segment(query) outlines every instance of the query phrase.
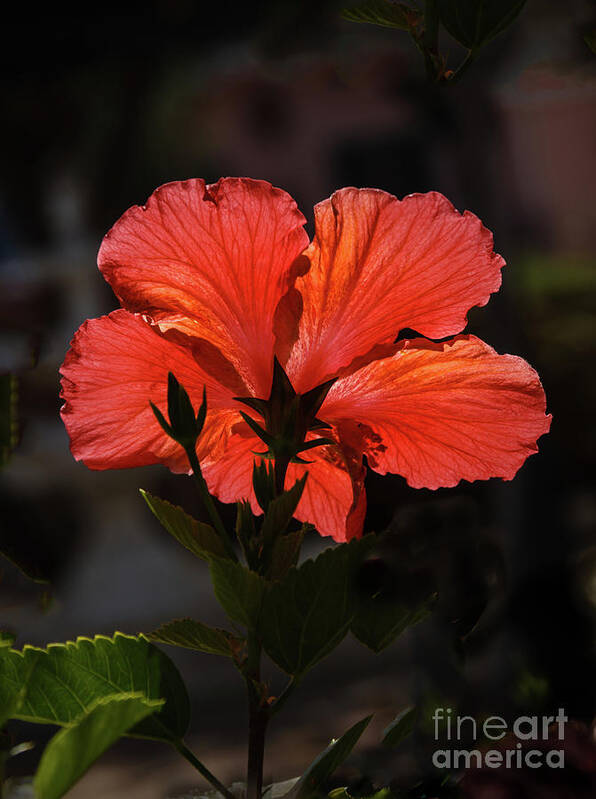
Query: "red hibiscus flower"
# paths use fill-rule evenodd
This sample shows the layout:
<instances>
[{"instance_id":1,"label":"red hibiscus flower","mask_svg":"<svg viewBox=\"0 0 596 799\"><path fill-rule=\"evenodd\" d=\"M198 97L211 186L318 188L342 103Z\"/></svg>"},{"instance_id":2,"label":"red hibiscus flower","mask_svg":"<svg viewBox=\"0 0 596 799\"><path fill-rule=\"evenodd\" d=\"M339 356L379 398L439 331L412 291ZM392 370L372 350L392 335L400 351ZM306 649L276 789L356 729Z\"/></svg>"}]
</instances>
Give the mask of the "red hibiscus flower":
<instances>
[{"instance_id":1,"label":"red hibiscus flower","mask_svg":"<svg viewBox=\"0 0 596 799\"><path fill-rule=\"evenodd\" d=\"M196 451L209 489L225 503L248 497L258 513L251 482L254 453L263 451L263 444L239 413L248 409L234 397L269 397L275 355L299 394L333 378L337 377L316 417L331 426L323 434L335 442L307 451L308 466L292 462L286 477L287 487L308 468L309 476L296 515L339 542L361 534L366 506L363 455L373 471L403 475L412 487L439 488L490 477L512 478L549 428L544 393L536 372L521 358L499 354L475 336L461 334L469 308L484 305L500 285L503 259L493 252L492 235L471 212L458 213L443 195L432 192L399 199L381 190L345 188L315 207L315 236L310 245L303 227L305 220L290 196L264 181L225 178L210 186L200 179L171 183L158 188L143 207L130 208L106 235L98 255L98 265L123 308L84 323L75 336L62 368L62 417L69 433L73 456L95 470L163 463L175 472L189 470L184 450L163 432L148 402L165 411L168 372L173 372L198 407L205 385L209 411ZM424 337L393 343L403 328L412 328ZM430 340L451 335L456 337L438 344Z\"/></svg>"}]
</instances>

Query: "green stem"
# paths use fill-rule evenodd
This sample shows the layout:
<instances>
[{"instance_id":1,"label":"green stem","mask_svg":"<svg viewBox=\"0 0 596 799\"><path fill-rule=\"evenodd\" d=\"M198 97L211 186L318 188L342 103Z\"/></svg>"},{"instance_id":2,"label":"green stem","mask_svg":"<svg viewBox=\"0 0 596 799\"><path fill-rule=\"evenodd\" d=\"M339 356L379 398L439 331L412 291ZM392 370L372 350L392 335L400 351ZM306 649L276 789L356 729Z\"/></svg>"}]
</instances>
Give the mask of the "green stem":
<instances>
[{"instance_id":1,"label":"green stem","mask_svg":"<svg viewBox=\"0 0 596 799\"><path fill-rule=\"evenodd\" d=\"M206 508L213 525L223 542L229 555L234 561L238 560L232 541L219 515L202 474L197 456L193 448L187 448L186 453L190 463L194 479L198 487L201 498Z\"/></svg>"},{"instance_id":2,"label":"green stem","mask_svg":"<svg viewBox=\"0 0 596 799\"><path fill-rule=\"evenodd\" d=\"M266 731L269 719L269 708L263 705L263 701L259 691L255 689L260 681L261 644L254 638L254 633L250 632L248 640L248 657L246 671L246 677L248 692L249 715L248 724L248 751L247 774L247 799L261 799L263 788L263 769Z\"/></svg>"},{"instance_id":3,"label":"green stem","mask_svg":"<svg viewBox=\"0 0 596 799\"><path fill-rule=\"evenodd\" d=\"M279 496L284 492L285 483L285 479L290 460L286 457L277 457L275 460L274 473L275 471L275 483L276 495Z\"/></svg>"},{"instance_id":4,"label":"green stem","mask_svg":"<svg viewBox=\"0 0 596 799\"><path fill-rule=\"evenodd\" d=\"M187 761L191 763L198 772L226 799L235 799L234 795L206 768L186 746L182 740L172 741L174 747Z\"/></svg>"}]
</instances>

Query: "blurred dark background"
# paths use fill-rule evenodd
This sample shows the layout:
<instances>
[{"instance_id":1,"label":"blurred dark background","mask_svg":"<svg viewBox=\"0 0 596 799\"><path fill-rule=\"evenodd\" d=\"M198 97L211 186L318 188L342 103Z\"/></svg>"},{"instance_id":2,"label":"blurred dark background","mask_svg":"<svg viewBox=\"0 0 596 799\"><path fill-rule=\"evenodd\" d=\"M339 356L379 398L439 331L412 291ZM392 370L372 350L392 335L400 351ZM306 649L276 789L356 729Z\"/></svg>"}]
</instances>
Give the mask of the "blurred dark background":
<instances>
[{"instance_id":1,"label":"blurred dark background","mask_svg":"<svg viewBox=\"0 0 596 799\"><path fill-rule=\"evenodd\" d=\"M436 87L425 80L422 60L405 33L341 20L341 2L194 2L190 0L155 0L142 4L14 7L6 14L1 52L0 271L0 370L18 374L19 443L0 476L1 547L42 582L33 582L8 560L0 559L0 628L13 630L19 646L100 632L148 630L182 614L219 622L204 569L161 530L136 491L142 486L201 515L189 481L160 469L95 473L73 461L59 416L58 369L73 333L84 319L111 311L118 304L94 265L101 237L128 206L143 202L158 184L175 179L240 175L266 179L292 193L312 225L312 205L343 185L374 186L400 195L433 189L443 192L460 210L472 209L494 233L496 250L507 260L502 291L483 309L472 310L468 329L501 351L524 356L541 374L553 420L552 430L512 483L493 481L436 492L411 490L401 477L368 476L369 528L388 529L401 546L385 554L390 564L409 542L436 574L442 590L437 614L376 658L349 640L310 677L272 730L267 775L277 779L292 776L352 721L376 710L376 719L346 777L367 773L378 781L430 771L424 741L414 750L382 755L375 746L384 725L407 703L450 706L464 713L505 716L566 710L569 716L588 726L596 713L596 492L596 369L596 203L596 58L583 39L595 17L589 0L531 0L512 27L488 44L458 86ZM204 761L225 780L241 778L245 729L242 686L228 663L170 650L189 684L195 713L190 738ZM159 799L198 782L190 769L153 744L125 741L104 757L72 792L71 796ZM32 773L40 748L10 761L12 774ZM14 735L42 740L47 731L16 725ZM455 63L462 54L450 39L443 46ZM310 553L329 542L309 540Z\"/></svg>"}]
</instances>

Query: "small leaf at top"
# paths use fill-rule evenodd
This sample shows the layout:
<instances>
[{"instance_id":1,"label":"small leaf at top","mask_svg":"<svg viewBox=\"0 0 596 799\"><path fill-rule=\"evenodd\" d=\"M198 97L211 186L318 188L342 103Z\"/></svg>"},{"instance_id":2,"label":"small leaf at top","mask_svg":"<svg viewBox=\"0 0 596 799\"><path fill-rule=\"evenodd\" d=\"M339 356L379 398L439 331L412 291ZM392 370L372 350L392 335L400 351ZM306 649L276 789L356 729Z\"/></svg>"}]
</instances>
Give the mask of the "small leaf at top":
<instances>
[{"instance_id":1,"label":"small leaf at top","mask_svg":"<svg viewBox=\"0 0 596 799\"><path fill-rule=\"evenodd\" d=\"M141 693L118 694L100 699L79 717L75 723L59 731L49 742L44 751L33 782L37 799L60 799L80 778L88 769L96 759L123 735L148 716L158 711L163 704L163 700L149 700Z\"/></svg>"},{"instance_id":2,"label":"small leaf at top","mask_svg":"<svg viewBox=\"0 0 596 799\"><path fill-rule=\"evenodd\" d=\"M334 741L314 760L295 785L286 795L283 799L308 799L319 795L319 790L325 781L349 755L352 750L371 720L372 716L368 716L354 725L338 739Z\"/></svg>"},{"instance_id":3,"label":"small leaf at top","mask_svg":"<svg viewBox=\"0 0 596 799\"><path fill-rule=\"evenodd\" d=\"M147 634L148 638L155 642L182 647L206 653L233 657L244 641L224 630L210 627L198 621L188 618L184 618L165 623L156 630Z\"/></svg>"},{"instance_id":4,"label":"small leaf at top","mask_svg":"<svg viewBox=\"0 0 596 799\"><path fill-rule=\"evenodd\" d=\"M403 3L397 3L390 0L367 0L345 8L341 10L341 16L348 21L373 24L396 29L409 30L412 25L412 15L417 13L415 9L411 9Z\"/></svg>"},{"instance_id":5,"label":"small leaf at top","mask_svg":"<svg viewBox=\"0 0 596 799\"><path fill-rule=\"evenodd\" d=\"M399 745L404 739L410 735L414 728L417 717L417 708L414 706L409 706L399 713L396 717L384 730L382 736L382 741L386 746L395 747Z\"/></svg>"},{"instance_id":6,"label":"small leaf at top","mask_svg":"<svg viewBox=\"0 0 596 799\"><path fill-rule=\"evenodd\" d=\"M168 532L186 548L199 558L206 560L213 556L225 558L229 557L225 546L218 534L210 525L198 521L188 514L181 508L140 489L141 494L152 512Z\"/></svg>"}]
</instances>

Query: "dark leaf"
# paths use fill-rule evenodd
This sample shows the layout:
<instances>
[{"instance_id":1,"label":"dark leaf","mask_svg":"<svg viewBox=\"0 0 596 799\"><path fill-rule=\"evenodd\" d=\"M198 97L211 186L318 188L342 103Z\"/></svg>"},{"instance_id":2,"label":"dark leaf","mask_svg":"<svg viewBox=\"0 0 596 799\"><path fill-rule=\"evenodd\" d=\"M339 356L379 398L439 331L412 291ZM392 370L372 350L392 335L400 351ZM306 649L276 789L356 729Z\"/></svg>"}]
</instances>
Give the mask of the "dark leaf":
<instances>
[{"instance_id":1,"label":"dark leaf","mask_svg":"<svg viewBox=\"0 0 596 799\"><path fill-rule=\"evenodd\" d=\"M210 564L210 572L217 599L231 620L242 624L249 629L255 629L258 625L262 602L268 583L256 573L237 563L219 558L212 558Z\"/></svg>"},{"instance_id":2,"label":"dark leaf","mask_svg":"<svg viewBox=\"0 0 596 799\"><path fill-rule=\"evenodd\" d=\"M439 11L441 22L452 36L460 43L469 49L477 49L508 27L514 20L520 12L525 4L525 0L439 0Z\"/></svg>"},{"instance_id":3,"label":"dark leaf","mask_svg":"<svg viewBox=\"0 0 596 799\"><path fill-rule=\"evenodd\" d=\"M404 709L384 730L382 736L382 740L385 745L392 747L398 746L402 741L410 735L413 730L417 716L417 709L414 705Z\"/></svg>"},{"instance_id":4,"label":"dark leaf","mask_svg":"<svg viewBox=\"0 0 596 799\"><path fill-rule=\"evenodd\" d=\"M354 725L338 739L332 742L311 764L296 784L283 799L311 799L311 797L318 796L321 788L328 778L348 756L371 720L372 716L369 716Z\"/></svg>"},{"instance_id":5,"label":"dark leaf","mask_svg":"<svg viewBox=\"0 0 596 799\"><path fill-rule=\"evenodd\" d=\"M188 618L172 620L162 625L156 630L147 634L148 638L155 642L186 648L206 653L233 657L244 641L224 630L210 627L198 621Z\"/></svg>"},{"instance_id":6,"label":"dark leaf","mask_svg":"<svg viewBox=\"0 0 596 799\"><path fill-rule=\"evenodd\" d=\"M156 700L149 700L141 693L111 695L101 699L84 711L80 717L71 725L60 730L49 742L44 751L33 783L37 799L60 799L81 777L101 754L133 727L162 707L164 701Z\"/></svg>"},{"instance_id":7,"label":"dark leaf","mask_svg":"<svg viewBox=\"0 0 596 799\"><path fill-rule=\"evenodd\" d=\"M354 22L375 24L380 26L404 30L409 30L412 25L412 15L418 13L403 3L397 3L390 0L364 0L366 1L342 9L341 15L345 20Z\"/></svg>"},{"instance_id":8,"label":"dark leaf","mask_svg":"<svg viewBox=\"0 0 596 799\"><path fill-rule=\"evenodd\" d=\"M206 560L214 556L224 558L229 557L225 546L218 534L210 525L197 521L181 508L140 489L141 494L154 515L168 532L180 543L197 557Z\"/></svg>"},{"instance_id":9,"label":"dark leaf","mask_svg":"<svg viewBox=\"0 0 596 799\"><path fill-rule=\"evenodd\" d=\"M264 648L275 663L290 675L301 675L336 647L346 635L353 617L354 605L353 579L356 553L360 551L362 542L352 542L327 549L314 560L308 560L298 568L291 569L281 581L274 584L264 597L260 628Z\"/></svg>"}]
</instances>

